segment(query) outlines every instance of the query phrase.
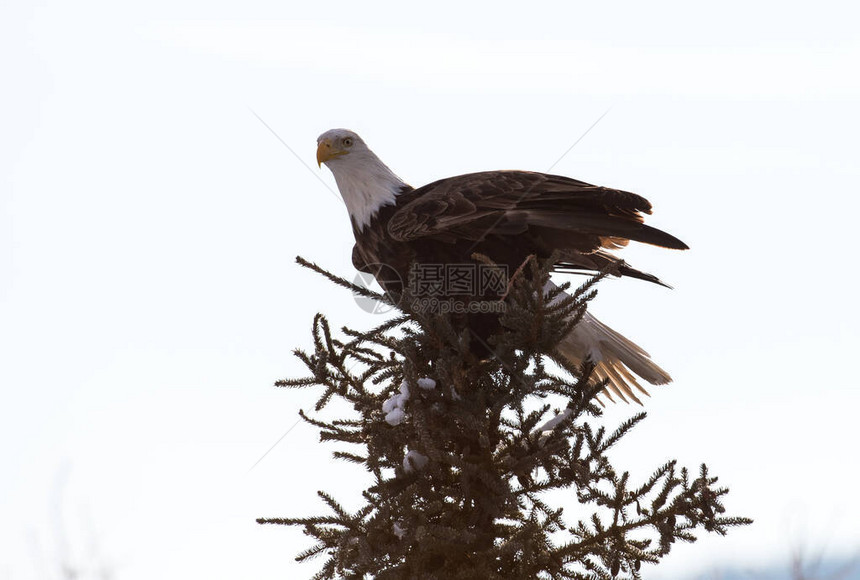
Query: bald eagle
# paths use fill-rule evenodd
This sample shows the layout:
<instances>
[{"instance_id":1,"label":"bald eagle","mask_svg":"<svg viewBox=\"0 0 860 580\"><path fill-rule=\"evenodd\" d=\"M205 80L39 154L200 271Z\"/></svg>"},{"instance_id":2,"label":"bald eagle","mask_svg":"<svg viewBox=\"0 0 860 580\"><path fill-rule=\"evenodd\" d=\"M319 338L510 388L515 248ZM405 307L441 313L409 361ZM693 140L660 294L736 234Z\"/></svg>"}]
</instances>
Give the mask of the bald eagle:
<instances>
[{"instance_id":1,"label":"bald eagle","mask_svg":"<svg viewBox=\"0 0 860 580\"><path fill-rule=\"evenodd\" d=\"M356 242L353 251L353 264L358 270L372 273L385 291L397 297L422 265L435 278L436 285L425 284L425 290L434 289L445 296L454 294L465 307L478 300L478 287L459 285L455 293L445 284L453 281L437 277L460 267L461 274L475 264L473 254L483 254L513 274L531 257L548 258L554 253L562 257L553 270L566 272L610 270L613 275L632 277L663 284L657 277L632 268L607 250L621 248L631 240L667 248L687 250L688 246L671 235L643 223L643 214L651 214L651 203L637 194L593 185L562 176L523 171L489 171L446 178L415 189L406 183L382 162L356 133L345 129L332 129L318 137L317 162L330 168L349 213ZM607 380L607 394L641 402L633 388L647 395L636 376L654 385L669 383L672 377L652 361L644 350L587 313L560 344L559 351L576 366L589 356L595 365L594 376ZM472 333L477 351L488 349L487 338L499 330L498 314L467 309L459 319Z\"/></svg>"}]
</instances>

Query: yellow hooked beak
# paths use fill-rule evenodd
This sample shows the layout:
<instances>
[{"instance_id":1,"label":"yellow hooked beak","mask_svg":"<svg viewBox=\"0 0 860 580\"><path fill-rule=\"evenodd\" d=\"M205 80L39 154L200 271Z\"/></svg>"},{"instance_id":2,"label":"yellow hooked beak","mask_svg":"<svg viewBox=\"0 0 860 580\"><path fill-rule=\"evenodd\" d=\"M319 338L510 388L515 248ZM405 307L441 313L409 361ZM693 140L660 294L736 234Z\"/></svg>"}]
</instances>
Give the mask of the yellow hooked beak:
<instances>
[{"instance_id":1,"label":"yellow hooked beak","mask_svg":"<svg viewBox=\"0 0 860 580\"><path fill-rule=\"evenodd\" d=\"M330 139L324 139L319 142L317 152L317 159L319 167L322 163L334 158L347 154L347 151L334 146Z\"/></svg>"}]
</instances>

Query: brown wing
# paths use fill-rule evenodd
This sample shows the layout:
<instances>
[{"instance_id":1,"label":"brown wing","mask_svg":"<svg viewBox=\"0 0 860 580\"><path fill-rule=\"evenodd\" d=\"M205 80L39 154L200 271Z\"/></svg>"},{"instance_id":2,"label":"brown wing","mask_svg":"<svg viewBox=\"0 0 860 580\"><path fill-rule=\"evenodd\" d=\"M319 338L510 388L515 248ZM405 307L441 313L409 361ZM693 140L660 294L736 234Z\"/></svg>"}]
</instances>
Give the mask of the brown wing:
<instances>
[{"instance_id":1,"label":"brown wing","mask_svg":"<svg viewBox=\"0 0 860 580\"><path fill-rule=\"evenodd\" d=\"M395 240L406 241L429 237L443 241L453 242L459 239L480 240L489 235L517 235L532 229L544 236L560 238L555 246L587 252L602 248L620 247L630 240L671 248L686 249L687 245L667 233L643 224L643 214L650 214L651 204L638 194L592 185L566 177L520 171L496 171L469 174L437 181L414 191L415 199L398 210L388 222L387 230Z\"/></svg>"},{"instance_id":2,"label":"brown wing","mask_svg":"<svg viewBox=\"0 0 860 580\"><path fill-rule=\"evenodd\" d=\"M357 270L368 273L374 273L374 270L370 266L369 262L366 257L362 254L361 249L357 243L353 248L352 253L352 263ZM374 262L375 260L370 262Z\"/></svg>"}]
</instances>

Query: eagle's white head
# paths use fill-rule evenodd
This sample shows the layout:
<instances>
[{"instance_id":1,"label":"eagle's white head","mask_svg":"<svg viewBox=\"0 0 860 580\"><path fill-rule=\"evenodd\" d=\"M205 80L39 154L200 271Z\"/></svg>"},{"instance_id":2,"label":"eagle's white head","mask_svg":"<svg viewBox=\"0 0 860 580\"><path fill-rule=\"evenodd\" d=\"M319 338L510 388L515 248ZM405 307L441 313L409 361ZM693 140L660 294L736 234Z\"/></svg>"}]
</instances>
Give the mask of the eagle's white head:
<instances>
[{"instance_id":1,"label":"eagle's white head","mask_svg":"<svg viewBox=\"0 0 860 580\"><path fill-rule=\"evenodd\" d=\"M359 231L364 229L383 206L395 203L395 196L407 185L395 174L373 153L356 133L346 129L331 129L318 137L317 160L320 167L324 162L334 175L339 190L355 226Z\"/></svg>"}]
</instances>

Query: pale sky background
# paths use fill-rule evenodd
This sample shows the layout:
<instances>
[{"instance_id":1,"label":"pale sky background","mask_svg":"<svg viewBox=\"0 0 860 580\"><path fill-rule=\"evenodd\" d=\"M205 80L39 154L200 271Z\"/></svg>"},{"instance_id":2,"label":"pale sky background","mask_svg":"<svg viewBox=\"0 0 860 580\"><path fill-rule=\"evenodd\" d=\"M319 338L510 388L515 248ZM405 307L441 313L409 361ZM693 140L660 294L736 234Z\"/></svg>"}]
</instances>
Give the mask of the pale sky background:
<instances>
[{"instance_id":1,"label":"pale sky background","mask_svg":"<svg viewBox=\"0 0 860 580\"><path fill-rule=\"evenodd\" d=\"M249 469L296 421L298 408L310 408L315 393L273 389L272 381L303 372L290 350L309 346L311 318L321 309L338 325L366 328L379 320L357 308L351 296L292 263L297 253L350 277L351 230L330 176L314 166L315 137L332 126L354 128L397 173L414 185L469 171L508 168L547 170L606 110L610 111L555 168L555 172L644 194L656 207L651 222L691 244L686 254L638 246L624 251L627 260L675 285L671 291L634 280L604 283L592 311L649 350L676 380L647 401L648 419L616 452L640 481L668 457L694 468L703 460L730 488L728 510L757 519L754 526L678 548L648 579L681 578L718 567L752 567L784 562L797 543L835 558L860 551L858 480L858 289L855 245L860 149L858 6L853 2L725 2L704 6L686 2L430 4L422 7L331 1L322 3L161 1L128 3L7 0L0 5L0 332L0 579L52 578L64 558L79 566L102 564L119 579L305 578L318 569L292 560L310 542L296 529L257 526L254 518L321 513L314 491L323 487L350 505L361 488L361 471L333 461L310 427L299 424L249 473ZM253 108L313 171L309 170L254 117ZM638 410L622 404L609 410L614 421Z\"/></svg>"}]
</instances>

